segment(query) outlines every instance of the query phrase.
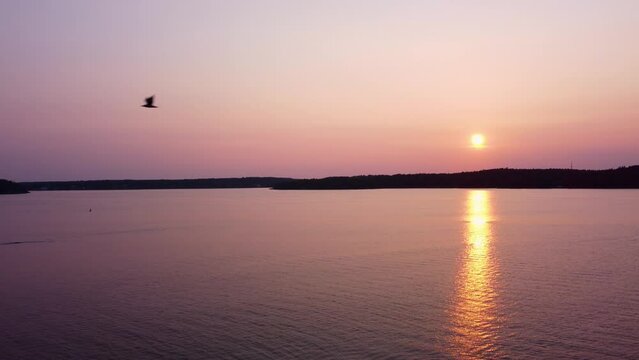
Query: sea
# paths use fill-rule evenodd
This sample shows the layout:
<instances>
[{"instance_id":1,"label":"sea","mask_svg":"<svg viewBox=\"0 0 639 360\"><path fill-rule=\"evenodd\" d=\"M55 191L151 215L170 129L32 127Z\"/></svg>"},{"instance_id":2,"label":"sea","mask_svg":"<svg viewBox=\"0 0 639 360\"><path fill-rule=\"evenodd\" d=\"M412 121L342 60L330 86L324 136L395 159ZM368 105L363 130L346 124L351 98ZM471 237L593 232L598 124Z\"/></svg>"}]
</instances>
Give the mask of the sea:
<instances>
[{"instance_id":1,"label":"sea","mask_svg":"<svg viewBox=\"0 0 639 360\"><path fill-rule=\"evenodd\" d=\"M639 190L578 190L430 189L281 191L265 189L205 189L201 190L49 191L0 196L0 359L634 359L639 359Z\"/></svg>"}]
</instances>

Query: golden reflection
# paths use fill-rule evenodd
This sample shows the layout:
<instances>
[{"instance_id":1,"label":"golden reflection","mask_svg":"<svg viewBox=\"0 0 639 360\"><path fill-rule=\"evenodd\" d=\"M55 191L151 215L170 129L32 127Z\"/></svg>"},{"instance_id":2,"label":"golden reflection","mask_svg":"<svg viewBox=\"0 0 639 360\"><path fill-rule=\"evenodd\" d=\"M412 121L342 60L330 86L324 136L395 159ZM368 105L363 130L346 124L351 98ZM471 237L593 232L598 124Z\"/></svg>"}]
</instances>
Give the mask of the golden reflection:
<instances>
[{"instance_id":1,"label":"golden reflection","mask_svg":"<svg viewBox=\"0 0 639 360\"><path fill-rule=\"evenodd\" d=\"M496 344L498 325L495 302L497 295L495 284L497 273L496 265L492 253L492 233L491 225L492 217L490 203L490 192L475 190L468 192L466 204L466 217L464 253L461 259L461 266L457 276L456 291L451 310L451 319L452 340L450 344L450 348L454 358L468 359L497 357L499 349Z\"/></svg>"}]
</instances>

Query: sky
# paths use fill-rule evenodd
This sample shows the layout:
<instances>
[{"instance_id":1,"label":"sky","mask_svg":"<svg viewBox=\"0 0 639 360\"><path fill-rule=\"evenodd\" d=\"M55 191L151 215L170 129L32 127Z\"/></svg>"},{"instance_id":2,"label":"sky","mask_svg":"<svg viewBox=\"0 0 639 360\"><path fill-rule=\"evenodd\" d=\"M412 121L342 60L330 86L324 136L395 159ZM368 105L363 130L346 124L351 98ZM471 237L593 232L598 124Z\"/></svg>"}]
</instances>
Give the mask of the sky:
<instances>
[{"instance_id":1,"label":"sky","mask_svg":"<svg viewBox=\"0 0 639 360\"><path fill-rule=\"evenodd\" d=\"M374 0L276 1L6 0L0 6L0 177L20 181L46 180L184 178L255 176L319 177L343 175L465 171L499 167L522 168L576 167L597 169L639 164L639 0L378 1ZM470 147L471 134L484 134L485 148ZM157 109L140 108L145 97L155 94Z\"/></svg>"}]
</instances>

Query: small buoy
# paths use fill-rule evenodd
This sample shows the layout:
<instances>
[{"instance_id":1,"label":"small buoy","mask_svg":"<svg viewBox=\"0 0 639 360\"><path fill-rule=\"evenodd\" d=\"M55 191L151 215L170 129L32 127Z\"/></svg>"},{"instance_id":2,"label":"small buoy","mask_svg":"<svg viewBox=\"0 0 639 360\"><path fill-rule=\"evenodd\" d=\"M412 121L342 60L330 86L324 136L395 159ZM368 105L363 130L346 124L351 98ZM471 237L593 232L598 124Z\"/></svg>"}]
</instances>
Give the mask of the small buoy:
<instances>
[{"instance_id":1,"label":"small buoy","mask_svg":"<svg viewBox=\"0 0 639 360\"><path fill-rule=\"evenodd\" d=\"M92 208L91 209L90 207L89 212L92 212Z\"/></svg>"}]
</instances>

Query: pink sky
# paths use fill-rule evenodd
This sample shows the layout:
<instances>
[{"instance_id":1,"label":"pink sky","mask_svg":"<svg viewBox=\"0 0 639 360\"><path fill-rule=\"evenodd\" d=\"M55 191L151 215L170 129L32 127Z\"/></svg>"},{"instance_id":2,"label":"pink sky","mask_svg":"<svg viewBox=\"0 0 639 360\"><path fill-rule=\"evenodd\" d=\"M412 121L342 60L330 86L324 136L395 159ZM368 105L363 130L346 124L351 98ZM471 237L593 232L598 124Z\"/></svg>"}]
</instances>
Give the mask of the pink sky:
<instances>
[{"instance_id":1,"label":"pink sky","mask_svg":"<svg viewBox=\"0 0 639 360\"><path fill-rule=\"evenodd\" d=\"M0 2L0 177L22 181L39 180L261 176L317 177L339 175L460 171L499 167L558 167L607 168L639 163L639 2L631 0L571 1L329 1L314 2L286 1L20 1ZM477 151L469 147L469 137L478 131L487 137L487 148ZM144 97L156 93L158 110L140 108Z\"/></svg>"}]
</instances>

